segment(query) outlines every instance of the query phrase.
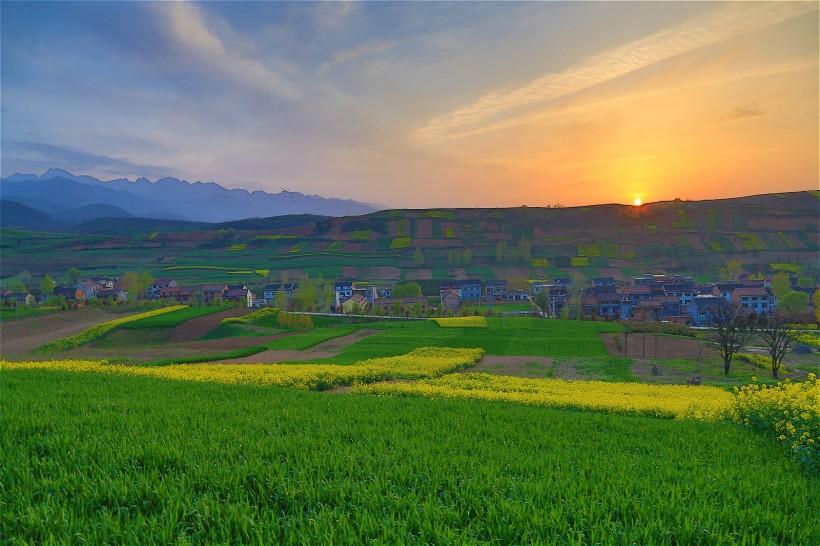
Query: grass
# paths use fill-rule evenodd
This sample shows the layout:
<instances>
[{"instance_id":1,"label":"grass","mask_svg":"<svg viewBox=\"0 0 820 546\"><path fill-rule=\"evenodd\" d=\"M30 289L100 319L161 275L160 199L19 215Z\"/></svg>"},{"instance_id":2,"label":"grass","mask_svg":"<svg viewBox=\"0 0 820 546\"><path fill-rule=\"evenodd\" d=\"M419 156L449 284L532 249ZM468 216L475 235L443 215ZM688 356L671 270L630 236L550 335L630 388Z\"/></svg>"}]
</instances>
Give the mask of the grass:
<instances>
[{"instance_id":1,"label":"grass","mask_svg":"<svg viewBox=\"0 0 820 546\"><path fill-rule=\"evenodd\" d=\"M205 306L203 307L187 307L159 315L148 317L138 320L122 324L119 328L128 329L159 328L172 328L199 317L226 310L224 306Z\"/></svg>"},{"instance_id":2,"label":"grass","mask_svg":"<svg viewBox=\"0 0 820 546\"><path fill-rule=\"evenodd\" d=\"M568 357L605 357L610 355L600 339L599 333L622 331L622 327L614 323L553 320L530 318L486 318L488 328L441 328L432 321L385 321L366 324L366 328L384 330L379 334L368 337L344 348L340 354L329 361L336 363L351 363L367 358L402 354L421 346L480 348L490 355L522 355Z\"/></svg>"},{"instance_id":3,"label":"grass","mask_svg":"<svg viewBox=\"0 0 820 546\"><path fill-rule=\"evenodd\" d=\"M396 237L392 239L389 247L391 250L409 248L412 240L410 237Z\"/></svg>"},{"instance_id":4,"label":"grass","mask_svg":"<svg viewBox=\"0 0 820 546\"><path fill-rule=\"evenodd\" d=\"M207 340L241 337L261 337L283 332L284 330L272 328L259 327L251 325L230 323L223 323L212 330L200 339Z\"/></svg>"},{"instance_id":5,"label":"grass","mask_svg":"<svg viewBox=\"0 0 820 546\"><path fill-rule=\"evenodd\" d=\"M424 543L815 544L820 540L815 520L820 484L787 458L772 464L773 441L728 424L575 412L479 401L329 395L254 386L169 381L161 379L28 370L0 372L4 388L4 418L0 423L2 502L0 535L25 543L315 543Z\"/></svg>"},{"instance_id":6,"label":"grass","mask_svg":"<svg viewBox=\"0 0 820 546\"><path fill-rule=\"evenodd\" d=\"M63 309L59 306L49 307L20 306L15 308L0 308L0 322L6 322L21 319L46 315L61 311Z\"/></svg>"},{"instance_id":7,"label":"grass","mask_svg":"<svg viewBox=\"0 0 820 546\"><path fill-rule=\"evenodd\" d=\"M333 328L318 328L287 336L272 341L266 346L271 349L302 350L307 349L325 341L350 334L357 329L353 327L337 327Z\"/></svg>"}]
</instances>

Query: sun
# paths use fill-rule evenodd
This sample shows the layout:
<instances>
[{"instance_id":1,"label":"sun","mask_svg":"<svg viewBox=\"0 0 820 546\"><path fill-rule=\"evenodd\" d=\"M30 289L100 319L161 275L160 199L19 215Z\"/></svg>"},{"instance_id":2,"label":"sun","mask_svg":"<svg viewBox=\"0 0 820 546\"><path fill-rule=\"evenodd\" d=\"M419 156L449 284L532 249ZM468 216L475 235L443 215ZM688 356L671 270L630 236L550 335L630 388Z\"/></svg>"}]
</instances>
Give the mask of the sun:
<instances>
[{"instance_id":1,"label":"sun","mask_svg":"<svg viewBox=\"0 0 820 546\"><path fill-rule=\"evenodd\" d=\"M633 205L636 206L641 206L642 204L642 199L638 197L637 197L633 199Z\"/></svg>"}]
</instances>

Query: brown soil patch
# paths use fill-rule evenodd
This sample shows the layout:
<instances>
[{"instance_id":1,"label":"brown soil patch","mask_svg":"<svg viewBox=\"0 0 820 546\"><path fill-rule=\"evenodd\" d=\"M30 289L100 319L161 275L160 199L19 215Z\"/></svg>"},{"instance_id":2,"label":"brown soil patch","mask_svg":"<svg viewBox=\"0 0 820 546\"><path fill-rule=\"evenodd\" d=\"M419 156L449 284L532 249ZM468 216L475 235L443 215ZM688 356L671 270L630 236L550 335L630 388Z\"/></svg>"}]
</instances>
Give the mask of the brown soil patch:
<instances>
[{"instance_id":1,"label":"brown soil patch","mask_svg":"<svg viewBox=\"0 0 820 546\"><path fill-rule=\"evenodd\" d=\"M670 359L680 358L694 360L705 360L717 356L715 352L701 341L696 339L690 338L638 333L631 333L626 336L626 343L624 339L624 334L601 334L601 338L611 355L633 358L647 358Z\"/></svg>"},{"instance_id":2,"label":"brown soil patch","mask_svg":"<svg viewBox=\"0 0 820 546\"><path fill-rule=\"evenodd\" d=\"M376 280L397 280L401 278L401 269L397 267L389 266L380 266L371 269L371 277Z\"/></svg>"},{"instance_id":3,"label":"brown soil patch","mask_svg":"<svg viewBox=\"0 0 820 546\"><path fill-rule=\"evenodd\" d=\"M420 280L431 279L433 278L432 271L429 269L416 269L407 271L406 276L406 280Z\"/></svg>"},{"instance_id":4,"label":"brown soil patch","mask_svg":"<svg viewBox=\"0 0 820 546\"><path fill-rule=\"evenodd\" d=\"M83 308L78 310L61 312L4 323L0 326L0 352L4 356L25 354L46 343L65 337L77 334L96 324L116 318L127 316L127 314L116 314L97 308Z\"/></svg>"},{"instance_id":5,"label":"brown soil patch","mask_svg":"<svg viewBox=\"0 0 820 546\"><path fill-rule=\"evenodd\" d=\"M190 320L174 328L171 333L169 338L169 342L174 343L192 341L199 339L218 326L224 318L237 317L247 314L254 310L247 308L233 308L227 310L207 315Z\"/></svg>"},{"instance_id":6,"label":"brown soil patch","mask_svg":"<svg viewBox=\"0 0 820 546\"><path fill-rule=\"evenodd\" d=\"M416 232L415 237L429 239L433 237L433 221L430 219L418 219L416 223Z\"/></svg>"}]
</instances>

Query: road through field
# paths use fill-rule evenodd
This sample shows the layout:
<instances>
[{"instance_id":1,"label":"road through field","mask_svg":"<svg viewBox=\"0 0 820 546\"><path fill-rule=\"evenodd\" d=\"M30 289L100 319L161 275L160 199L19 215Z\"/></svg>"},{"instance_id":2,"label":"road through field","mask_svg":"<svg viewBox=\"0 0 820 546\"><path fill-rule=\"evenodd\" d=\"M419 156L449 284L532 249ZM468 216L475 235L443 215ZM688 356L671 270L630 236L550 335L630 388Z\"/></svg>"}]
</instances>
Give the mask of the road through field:
<instances>
[{"instance_id":1,"label":"road through field","mask_svg":"<svg viewBox=\"0 0 820 546\"><path fill-rule=\"evenodd\" d=\"M128 315L111 313L98 308L89 307L73 311L67 311L0 324L0 352L4 357L22 355L31 351L42 345L60 338L75 335L96 324Z\"/></svg>"}]
</instances>

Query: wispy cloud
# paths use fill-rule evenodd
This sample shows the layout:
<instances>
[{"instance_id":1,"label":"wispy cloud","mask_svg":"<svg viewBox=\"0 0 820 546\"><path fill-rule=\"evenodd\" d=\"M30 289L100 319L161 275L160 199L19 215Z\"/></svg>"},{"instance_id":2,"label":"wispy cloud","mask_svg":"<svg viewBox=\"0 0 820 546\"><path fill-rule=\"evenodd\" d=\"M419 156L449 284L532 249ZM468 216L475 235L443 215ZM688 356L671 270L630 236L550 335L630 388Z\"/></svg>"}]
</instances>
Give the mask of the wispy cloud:
<instances>
[{"instance_id":1,"label":"wispy cloud","mask_svg":"<svg viewBox=\"0 0 820 546\"><path fill-rule=\"evenodd\" d=\"M285 77L259 61L248 57L236 48L232 48L209 27L203 14L197 6L188 2L168 2L153 5L166 20L168 29L175 40L201 61L208 69L221 72L226 76L236 81L242 82L256 89L284 98L295 98L298 94L296 86Z\"/></svg>"},{"instance_id":2,"label":"wispy cloud","mask_svg":"<svg viewBox=\"0 0 820 546\"><path fill-rule=\"evenodd\" d=\"M746 3L740 13L736 6L729 5L613 49L588 58L564 71L547 74L519 88L506 92L486 94L475 101L434 119L411 135L416 143L430 144L459 137L477 131L482 132L483 126L492 124L524 108L546 101L566 96L625 75L681 54L744 34L756 31L817 9L816 2Z\"/></svg>"},{"instance_id":3,"label":"wispy cloud","mask_svg":"<svg viewBox=\"0 0 820 546\"><path fill-rule=\"evenodd\" d=\"M66 147L43 142L11 142L3 141L2 145L3 159L2 172L3 176L7 176L17 171L32 170L40 170L53 167L57 167L78 171L91 172L99 175L108 174L117 176L126 175L155 176L168 176L176 173L175 169L160 166L134 163L128 159L90 153Z\"/></svg>"},{"instance_id":4,"label":"wispy cloud","mask_svg":"<svg viewBox=\"0 0 820 546\"><path fill-rule=\"evenodd\" d=\"M749 108L735 107L732 111L725 115L720 119L723 121L733 121L741 119L755 117L764 116L765 112L761 110L754 108Z\"/></svg>"}]
</instances>

